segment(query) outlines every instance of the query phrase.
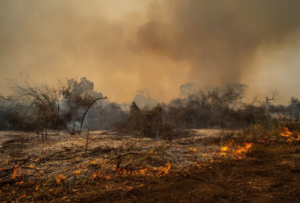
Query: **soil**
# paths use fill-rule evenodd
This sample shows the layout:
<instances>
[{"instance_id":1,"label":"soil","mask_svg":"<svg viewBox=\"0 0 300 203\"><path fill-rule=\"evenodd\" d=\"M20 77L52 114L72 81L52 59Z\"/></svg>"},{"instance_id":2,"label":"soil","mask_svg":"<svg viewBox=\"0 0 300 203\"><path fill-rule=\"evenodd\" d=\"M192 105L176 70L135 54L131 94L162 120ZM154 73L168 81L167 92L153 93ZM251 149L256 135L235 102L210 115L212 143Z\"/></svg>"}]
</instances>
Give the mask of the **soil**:
<instances>
[{"instance_id":1,"label":"soil","mask_svg":"<svg viewBox=\"0 0 300 203\"><path fill-rule=\"evenodd\" d=\"M32 134L16 132L6 132L2 134L1 150L0 193L0 202L137 202L300 202L300 146L298 142L288 142L279 139L268 142L259 142L254 140L254 144L240 160L229 156L218 156L223 141L220 137L223 131L192 131L185 137L167 141L135 137L127 135L120 135L115 132L91 132L89 136L91 142L86 153L85 149L86 143L85 135L74 137L61 133L57 135L55 133L49 134L48 141L37 140L36 135ZM64 175L61 182L57 182L59 175ZM16 177L12 179L15 168L19 169L16 173ZM236 142L240 141L236 138L228 136ZM80 168L80 173L75 175ZM97 138L101 138L98 143Z\"/></svg>"}]
</instances>

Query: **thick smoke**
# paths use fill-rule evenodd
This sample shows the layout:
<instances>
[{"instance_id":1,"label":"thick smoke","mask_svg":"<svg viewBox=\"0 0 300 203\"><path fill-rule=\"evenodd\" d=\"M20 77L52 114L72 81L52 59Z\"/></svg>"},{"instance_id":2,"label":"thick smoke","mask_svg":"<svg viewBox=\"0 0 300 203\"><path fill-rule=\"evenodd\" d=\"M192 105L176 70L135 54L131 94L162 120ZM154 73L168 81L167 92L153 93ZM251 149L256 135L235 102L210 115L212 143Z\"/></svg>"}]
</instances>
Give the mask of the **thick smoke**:
<instances>
[{"instance_id":1,"label":"thick smoke","mask_svg":"<svg viewBox=\"0 0 300 203\"><path fill-rule=\"evenodd\" d=\"M153 5L149 11L150 19L146 24L141 27L138 33L137 47L142 51L160 57L167 57L175 61L188 61L191 66L189 77L191 80L201 84L216 85L222 85L235 82L240 82L243 75L250 66L255 54L259 46L265 45L271 48L285 42L290 35L300 27L300 1L264 0L232 1L228 0L224 1L179 1L168 2ZM161 19L167 14L168 19Z\"/></svg>"},{"instance_id":2,"label":"thick smoke","mask_svg":"<svg viewBox=\"0 0 300 203\"><path fill-rule=\"evenodd\" d=\"M266 50L276 50L284 44L293 42L300 25L300 1L294 0L287 1L281 0L246 0L242 1L222 0L211 1L173 0L160 1L120 0L87 1L71 0L61 0L27 1L0 1L0 73L1 77L0 84L3 88L6 84L4 77L15 78L19 71L28 72L31 80L39 84L46 80L49 84L54 84L58 79L80 77L86 77L95 83L95 89L104 93L109 97L111 101L124 102L132 101L137 90L147 88L152 96L160 101L167 101L179 96L179 86L188 83L204 86L210 85L215 86L224 85L228 83L245 83L245 78L251 90L251 84L254 80L248 75L253 70L257 71L253 66L257 50L262 47ZM265 79L265 89L269 87L268 81L273 80L266 75ZM253 93L259 89L252 89Z\"/></svg>"}]
</instances>

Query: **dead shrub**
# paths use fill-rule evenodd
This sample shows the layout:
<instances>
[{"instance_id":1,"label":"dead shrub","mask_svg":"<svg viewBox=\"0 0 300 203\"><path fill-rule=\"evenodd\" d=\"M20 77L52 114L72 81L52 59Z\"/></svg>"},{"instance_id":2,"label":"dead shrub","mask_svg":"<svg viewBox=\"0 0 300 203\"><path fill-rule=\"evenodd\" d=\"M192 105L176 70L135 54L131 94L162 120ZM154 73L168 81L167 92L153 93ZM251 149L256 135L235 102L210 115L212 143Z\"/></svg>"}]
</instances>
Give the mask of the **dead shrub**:
<instances>
[{"instance_id":1,"label":"dead shrub","mask_svg":"<svg viewBox=\"0 0 300 203\"><path fill-rule=\"evenodd\" d=\"M164 117L164 112L163 107L159 104L155 107L151 109L141 109L137 106L135 102L133 102L130 109L130 113L129 117L127 121L118 126L119 130L126 131L137 131L142 135L146 137L166 139L169 139L175 135L175 129L176 129L175 125L171 123L166 121Z\"/></svg>"}]
</instances>

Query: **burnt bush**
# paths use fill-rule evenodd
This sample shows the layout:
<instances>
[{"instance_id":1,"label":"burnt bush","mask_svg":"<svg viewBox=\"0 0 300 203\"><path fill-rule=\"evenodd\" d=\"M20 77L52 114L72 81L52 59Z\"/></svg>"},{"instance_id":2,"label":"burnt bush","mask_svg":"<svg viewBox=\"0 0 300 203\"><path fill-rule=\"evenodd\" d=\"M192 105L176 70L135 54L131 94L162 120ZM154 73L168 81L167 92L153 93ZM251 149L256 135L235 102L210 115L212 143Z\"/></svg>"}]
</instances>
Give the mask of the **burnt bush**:
<instances>
[{"instance_id":1,"label":"burnt bush","mask_svg":"<svg viewBox=\"0 0 300 203\"><path fill-rule=\"evenodd\" d=\"M300 103L298 99L292 98L289 106L279 105L275 106L270 103L273 99L266 98L266 102L260 103L258 105L242 103L242 101L248 86L241 84L234 84L216 88L205 89L190 93L192 83L181 87L181 91L184 97L178 98L166 104L157 104L157 101L150 97L146 90L141 91L134 99L142 105L148 104L147 108L140 108L134 101L131 105L129 110L126 104L119 104L105 100L97 100L103 97L102 93L94 90L94 84L85 78L81 78L79 81L75 79L67 79L62 81L55 87L50 87L46 84L42 86L32 86L25 80L21 85L14 83L10 84L14 93L10 98L0 97L0 130L37 130L41 128L62 129L66 129L71 135L81 131L82 126L91 130L112 129L116 128L123 131L138 132L142 135L147 137L168 139L178 135L186 129L199 128L249 128L254 125L265 125L267 128L271 123L280 122L290 122L291 128L298 129L298 122L300 113Z\"/></svg>"},{"instance_id":2,"label":"burnt bush","mask_svg":"<svg viewBox=\"0 0 300 203\"><path fill-rule=\"evenodd\" d=\"M154 138L159 139L159 138L166 139L170 139L176 135L175 130L177 128L175 124L170 122L170 120L166 118L168 113L164 107L159 104L152 108L147 108L141 109L137 106L135 102L132 102L129 115L127 120L120 125L119 125L119 130L126 131L134 131L139 132L142 136Z\"/></svg>"},{"instance_id":3,"label":"burnt bush","mask_svg":"<svg viewBox=\"0 0 300 203\"><path fill-rule=\"evenodd\" d=\"M170 107L169 112L170 110L171 120L177 125L187 128L197 128L228 127L237 127L241 125L244 117L241 109L243 108L241 100L244 96L247 86L240 84L235 84L220 88L216 88L205 90L201 90L196 93L191 94L187 97L182 99L178 99L171 101L169 105Z\"/></svg>"},{"instance_id":4,"label":"burnt bush","mask_svg":"<svg viewBox=\"0 0 300 203\"><path fill-rule=\"evenodd\" d=\"M1 97L1 101L0 105L1 113L0 117L1 123L1 129L27 130L28 129L32 130L36 128L37 132L40 128L60 129L64 128L71 134L75 134L81 127L80 123L81 123L88 107L96 99L102 97L102 93L94 91L93 83L85 78L81 78L79 82L75 79L67 79L63 81L60 81L57 87L50 87L46 84L39 86L33 86L28 83L28 81L23 78L21 84L13 81L9 81L9 84L14 93L9 98ZM88 118L89 114L85 117Z\"/></svg>"}]
</instances>

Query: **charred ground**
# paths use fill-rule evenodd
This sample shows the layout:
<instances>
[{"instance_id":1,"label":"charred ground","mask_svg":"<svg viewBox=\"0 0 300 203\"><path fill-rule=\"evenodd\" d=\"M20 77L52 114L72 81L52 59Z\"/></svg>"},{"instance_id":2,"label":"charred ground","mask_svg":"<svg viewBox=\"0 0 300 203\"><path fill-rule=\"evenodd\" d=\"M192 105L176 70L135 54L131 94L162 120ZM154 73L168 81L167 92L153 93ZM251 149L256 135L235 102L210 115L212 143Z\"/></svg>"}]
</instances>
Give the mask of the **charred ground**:
<instances>
[{"instance_id":1,"label":"charred ground","mask_svg":"<svg viewBox=\"0 0 300 203\"><path fill-rule=\"evenodd\" d=\"M201 130L191 132L187 136L169 141L134 137L107 131L90 133L91 144L85 152L84 134L70 139L67 134L49 134L48 141L36 140L36 134L6 132L2 134L2 141L1 180L1 201L40 202L48 201L56 202L200 202L297 202L300 197L300 154L300 148L296 132L281 130L277 134L265 134L256 138L236 131ZM243 151L244 143L252 143L251 147Z\"/></svg>"}]
</instances>

